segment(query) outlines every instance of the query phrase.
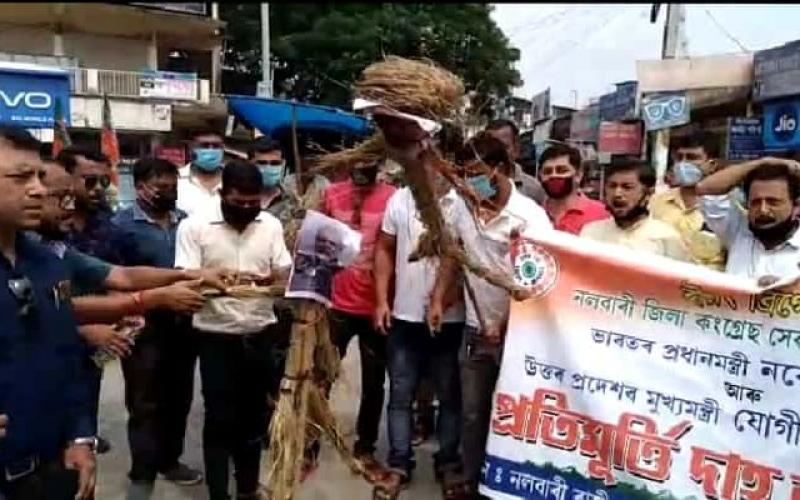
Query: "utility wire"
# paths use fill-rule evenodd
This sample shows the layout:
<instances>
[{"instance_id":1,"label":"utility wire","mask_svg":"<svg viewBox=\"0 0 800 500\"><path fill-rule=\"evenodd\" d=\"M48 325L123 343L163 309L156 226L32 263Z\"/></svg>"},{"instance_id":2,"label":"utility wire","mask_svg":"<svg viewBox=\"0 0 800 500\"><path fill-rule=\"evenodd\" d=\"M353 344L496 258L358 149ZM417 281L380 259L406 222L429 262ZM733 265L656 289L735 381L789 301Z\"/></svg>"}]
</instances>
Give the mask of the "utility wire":
<instances>
[{"instance_id":1,"label":"utility wire","mask_svg":"<svg viewBox=\"0 0 800 500\"><path fill-rule=\"evenodd\" d=\"M724 35L734 42L739 47L741 51L746 52L750 52L739 40L727 31L711 13L708 9L704 9L706 14L707 14Z\"/></svg>"}]
</instances>

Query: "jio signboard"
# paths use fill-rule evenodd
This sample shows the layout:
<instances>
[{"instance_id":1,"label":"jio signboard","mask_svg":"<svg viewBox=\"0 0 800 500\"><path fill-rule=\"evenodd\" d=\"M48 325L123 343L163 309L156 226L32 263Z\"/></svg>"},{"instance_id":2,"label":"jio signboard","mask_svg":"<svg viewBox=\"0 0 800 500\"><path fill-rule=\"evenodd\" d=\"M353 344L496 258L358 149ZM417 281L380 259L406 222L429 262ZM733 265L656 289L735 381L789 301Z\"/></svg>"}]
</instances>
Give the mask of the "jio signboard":
<instances>
[{"instance_id":1,"label":"jio signboard","mask_svg":"<svg viewBox=\"0 0 800 500\"><path fill-rule=\"evenodd\" d=\"M791 150L800 149L800 133L798 133L798 126L800 126L800 99L791 99L789 100L772 101L765 103L764 108L763 136L764 140L764 146L766 150Z\"/></svg>"},{"instance_id":2,"label":"jio signboard","mask_svg":"<svg viewBox=\"0 0 800 500\"><path fill-rule=\"evenodd\" d=\"M57 100L61 102L63 116L68 126L70 119L70 83L68 75L65 71L51 70L25 69L0 67L0 124L18 126L28 128L53 128Z\"/></svg>"}]
</instances>

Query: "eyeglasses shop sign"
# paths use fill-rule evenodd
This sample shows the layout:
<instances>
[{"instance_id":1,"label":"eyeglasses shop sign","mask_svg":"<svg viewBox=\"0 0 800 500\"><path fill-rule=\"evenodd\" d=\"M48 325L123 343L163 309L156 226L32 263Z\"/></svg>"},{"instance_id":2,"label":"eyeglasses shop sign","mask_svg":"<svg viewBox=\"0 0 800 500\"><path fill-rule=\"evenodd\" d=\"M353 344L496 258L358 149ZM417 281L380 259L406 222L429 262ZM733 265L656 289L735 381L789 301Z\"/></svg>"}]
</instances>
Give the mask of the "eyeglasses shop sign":
<instances>
[{"instance_id":1,"label":"eyeglasses shop sign","mask_svg":"<svg viewBox=\"0 0 800 500\"><path fill-rule=\"evenodd\" d=\"M60 99L64 120L69 126L70 108L70 84L67 72L11 69L12 68L0 68L0 124L19 126L27 128L53 128L56 103Z\"/></svg>"}]
</instances>

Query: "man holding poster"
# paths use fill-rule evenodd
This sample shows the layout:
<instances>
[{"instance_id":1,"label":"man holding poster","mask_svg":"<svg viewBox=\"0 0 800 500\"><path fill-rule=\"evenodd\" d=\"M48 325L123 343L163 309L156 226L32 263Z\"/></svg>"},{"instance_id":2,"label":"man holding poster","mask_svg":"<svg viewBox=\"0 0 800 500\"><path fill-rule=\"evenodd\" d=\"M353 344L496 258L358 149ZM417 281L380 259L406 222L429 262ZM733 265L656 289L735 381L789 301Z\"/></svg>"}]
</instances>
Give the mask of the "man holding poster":
<instances>
[{"instance_id":1,"label":"man holding poster","mask_svg":"<svg viewBox=\"0 0 800 500\"><path fill-rule=\"evenodd\" d=\"M494 499L624 499L631 498L796 499L800 497L800 410L793 395L800 385L800 332L797 328L800 295L757 289L751 279L725 275L702 267L612 247L554 232L521 241L512 252L518 280L529 285L535 294L528 301L512 303L506 346L494 401L480 492Z\"/></svg>"}]
</instances>

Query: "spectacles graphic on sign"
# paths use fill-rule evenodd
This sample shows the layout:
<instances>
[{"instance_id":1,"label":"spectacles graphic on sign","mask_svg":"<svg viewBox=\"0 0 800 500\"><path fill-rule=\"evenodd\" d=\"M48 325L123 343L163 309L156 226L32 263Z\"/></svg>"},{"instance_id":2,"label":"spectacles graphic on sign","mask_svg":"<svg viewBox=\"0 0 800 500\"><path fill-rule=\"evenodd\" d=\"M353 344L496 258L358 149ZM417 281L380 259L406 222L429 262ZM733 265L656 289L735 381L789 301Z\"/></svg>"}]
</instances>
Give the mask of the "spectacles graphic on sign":
<instances>
[{"instance_id":1,"label":"spectacles graphic on sign","mask_svg":"<svg viewBox=\"0 0 800 500\"><path fill-rule=\"evenodd\" d=\"M685 114L686 110L686 100L683 96L682 97L674 98L652 102L644 105L644 111L648 119L654 122L667 120L675 118L679 118Z\"/></svg>"}]
</instances>

